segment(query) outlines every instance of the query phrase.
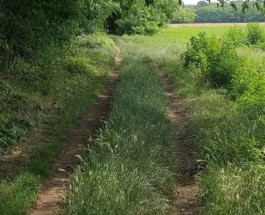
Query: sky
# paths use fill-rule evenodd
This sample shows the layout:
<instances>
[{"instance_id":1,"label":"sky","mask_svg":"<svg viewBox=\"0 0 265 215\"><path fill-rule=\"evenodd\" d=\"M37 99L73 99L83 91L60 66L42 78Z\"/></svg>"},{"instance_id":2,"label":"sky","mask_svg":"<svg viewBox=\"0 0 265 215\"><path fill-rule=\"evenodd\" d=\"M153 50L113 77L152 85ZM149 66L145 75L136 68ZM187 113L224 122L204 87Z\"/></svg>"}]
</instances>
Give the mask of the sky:
<instances>
[{"instance_id":1,"label":"sky","mask_svg":"<svg viewBox=\"0 0 265 215\"><path fill-rule=\"evenodd\" d=\"M185 5L192 5L190 4L195 5L196 5L198 1L201 1L199 0L181 0L183 1Z\"/></svg>"},{"instance_id":2,"label":"sky","mask_svg":"<svg viewBox=\"0 0 265 215\"><path fill-rule=\"evenodd\" d=\"M195 5L200 1L202 0L181 0L183 1L185 5ZM211 0L211 2L217 2L217 0Z\"/></svg>"}]
</instances>

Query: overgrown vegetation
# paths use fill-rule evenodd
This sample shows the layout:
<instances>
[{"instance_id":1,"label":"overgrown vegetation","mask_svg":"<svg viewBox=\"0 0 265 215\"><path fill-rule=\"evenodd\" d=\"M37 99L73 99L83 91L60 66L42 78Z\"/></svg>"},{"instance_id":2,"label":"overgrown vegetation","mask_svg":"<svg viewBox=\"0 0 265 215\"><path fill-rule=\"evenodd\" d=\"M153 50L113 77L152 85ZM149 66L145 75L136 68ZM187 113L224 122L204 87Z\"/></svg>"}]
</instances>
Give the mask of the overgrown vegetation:
<instances>
[{"instance_id":1,"label":"overgrown vegetation","mask_svg":"<svg viewBox=\"0 0 265 215\"><path fill-rule=\"evenodd\" d=\"M265 38L264 29L256 24L250 24L246 29L232 28L224 35L225 28L213 29L200 29L220 36L203 34L196 35L199 29L194 29L164 30L153 37L137 36L121 38L127 43L119 42L125 50L121 81L115 94L113 107L105 126L96 140L91 141L82 165L71 178L71 190L64 202L65 210L69 214L173 214L172 206L170 201L174 195L174 158L171 126L167 116L166 103L156 71L157 66L165 71L176 85L177 92L184 97L189 112L190 126L189 132L199 146L199 165L205 170L199 175L200 198L202 205L201 214L265 214L263 200L265 195L264 184L264 139L265 119L264 115L265 95L264 60ZM103 88L108 74L113 69L114 61L115 43L102 32L118 34L153 34L166 23L173 18L183 21L188 15L190 20L195 18L193 12L179 7L177 1L147 0L122 1L118 0L90 0L42 1L2 0L0 4L0 137L0 154L37 132L46 138L36 138L28 156L21 160L18 172L6 176L0 183L0 213L7 215L27 214L34 203L42 182L49 176L53 168L53 162L60 149L62 134L74 125L85 109ZM193 35L187 47L183 44Z\"/></svg>"},{"instance_id":2,"label":"overgrown vegetation","mask_svg":"<svg viewBox=\"0 0 265 215\"><path fill-rule=\"evenodd\" d=\"M17 136L7 136L8 133L2 133L2 138L5 134L9 141L17 141L21 135L14 129L23 129L18 126L31 122L37 128L36 132L40 132L37 139L32 139L37 146L32 145L32 150L28 156L20 164L20 172L16 175L12 175L0 183L1 190L0 197L0 213L10 215L22 214L27 214L35 201L37 193L43 180L48 177L53 169L54 160L60 149L62 134L75 124L86 108L96 97L103 88L108 74L113 70L114 62L115 44L111 39L104 35L98 34L99 35L81 37L73 43L72 49L59 57L60 63L47 65L51 70L44 73L46 82L43 83L43 80L31 79L29 71L25 72L21 78L19 74L15 79L5 80L4 83L9 85L12 93L20 95L22 99L17 100L17 104L22 106L23 108L12 110L14 103L5 103L7 107L2 114L3 117L7 116L18 117L27 115L25 121L18 121L18 125L10 124L14 127L3 127L8 131ZM21 69L31 67L25 61L21 65ZM44 89L48 89L47 95L41 92ZM1 146L3 150L7 145L2 144ZM9 99L8 94L5 95ZM39 81L40 84L35 84ZM37 86L33 89L31 88Z\"/></svg>"},{"instance_id":3,"label":"overgrown vegetation","mask_svg":"<svg viewBox=\"0 0 265 215\"><path fill-rule=\"evenodd\" d=\"M0 153L9 146L15 144L25 137L28 131L37 125L40 113L48 111L53 106L63 111L65 105L70 105L69 94L82 93L88 85L77 92L76 87L85 85L85 79L89 82L96 81L97 77L92 77L91 72L98 69L95 66L99 59L79 53L81 49L76 47L75 36L83 37L83 34L93 33L104 31L120 34L127 33L152 34L171 19L174 11L178 5L175 1L126 1L112 0L104 1L78 0L61 2L55 1L48 2L38 1L31 2L18 0L20 1L1 1L0 6L0 20L2 24L0 28L0 87L1 93L0 100L2 104L0 111ZM97 41L99 45L103 41ZM84 83L79 83L82 79Z\"/></svg>"},{"instance_id":4,"label":"overgrown vegetation","mask_svg":"<svg viewBox=\"0 0 265 215\"><path fill-rule=\"evenodd\" d=\"M168 200L174 193L174 179L172 170L174 164L172 143L171 136L171 125L167 115L167 110L166 103L159 79L154 66L150 58L143 53L137 51L136 47L130 44L122 45L123 53L123 65L121 75L121 80L115 93L113 106L105 126L98 137L94 142L89 144L88 154L84 159L84 164L76 171L71 180L71 190L65 202L66 210L66 214L96 214L170 214L171 207Z\"/></svg>"},{"instance_id":5,"label":"overgrown vegetation","mask_svg":"<svg viewBox=\"0 0 265 215\"><path fill-rule=\"evenodd\" d=\"M195 10L193 8L185 7L179 7L175 12L173 15L172 23L193 23L196 17Z\"/></svg>"},{"instance_id":6,"label":"overgrown vegetation","mask_svg":"<svg viewBox=\"0 0 265 215\"><path fill-rule=\"evenodd\" d=\"M167 1L160 0L152 1L138 0L132 1L109 0L105 1L97 0L35 1L9 0L0 1L0 100L1 104L0 111L0 154L26 140L31 141L28 156L21 160L18 173L12 173L6 175L6 180L1 181L0 214L27 214L35 200L37 192L42 182L51 172L54 160L60 149L62 134L74 125L85 109L94 99L102 89L109 73L113 69L115 46L114 42L104 34L105 32L119 34L153 34L171 19L173 13L178 6L178 2L173 0ZM38 137L34 139L36 132Z\"/></svg>"},{"instance_id":7,"label":"overgrown vegetation","mask_svg":"<svg viewBox=\"0 0 265 215\"><path fill-rule=\"evenodd\" d=\"M228 33L223 33L222 28L218 27L205 29L211 34L215 34L216 36L204 34L194 37L186 48L182 46L189 34L191 38L194 33L204 29L193 28L181 29L172 29L166 30L162 33L150 38L140 36L126 37L126 40L139 44L138 49L146 52L169 76L176 86L176 90L182 97L188 110L188 114L190 122L189 132L198 147L198 164L203 171L199 175L198 183L200 191L199 196L201 203L201 214L241 214L245 215L265 213L262 200L265 193L263 181L264 181L264 98L263 88L264 74L264 55L262 42L255 44L251 43L249 35L255 35L255 41L263 41L261 34L252 32L262 32L263 28L253 24L246 28L229 28ZM222 49L228 47L235 57L234 61L221 61L223 65L216 61L216 70L211 66L213 57L220 57ZM215 80L209 79L208 72L214 75L215 70L219 74L228 73L230 78L228 84L216 84ZM232 72L225 66L227 62L231 64ZM184 65L185 61L184 52L190 60ZM181 32L186 32L182 36Z\"/></svg>"},{"instance_id":8,"label":"overgrown vegetation","mask_svg":"<svg viewBox=\"0 0 265 215\"><path fill-rule=\"evenodd\" d=\"M204 34L191 39L191 44L185 54L186 63L190 67L187 72L200 77L201 94L194 97L195 92L188 102L191 107L193 126L191 131L196 138L200 147L201 157L207 165L199 180L201 201L203 206L201 212L203 214L262 214L265 212L261 200L265 193L262 182L263 178L264 160L264 108L263 98L265 94L263 89L264 83L264 57L259 55L256 47L261 45L264 40L263 28L255 24L250 24L246 30L231 29L228 33L226 37L219 39L214 37L214 42L219 40L218 45L206 39ZM213 70L211 66L211 59L216 53L221 54L219 47L225 46L229 42L230 48L220 60L218 57ZM211 89L207 83L219 83L222 79L221 85L211 84L216 90ZM201 51L193 51L197 44L202 45ZM206 74L214 74L214 79L209 79ZM241 37L245 35L244 39L239 42L236 38ZM192 62L196 64L197 69L191 66ZM197 61L199 55L204 61ZM223 79L220 73L224 75L228 79ZM234 57L230 56L231 50ZM246 31L242 35L240 31ZM192 83L198 86L197 82ZM250 48L245 46L250 44ZM241 50L246 50L247 54Z\"/></svg>"}]
</instances>

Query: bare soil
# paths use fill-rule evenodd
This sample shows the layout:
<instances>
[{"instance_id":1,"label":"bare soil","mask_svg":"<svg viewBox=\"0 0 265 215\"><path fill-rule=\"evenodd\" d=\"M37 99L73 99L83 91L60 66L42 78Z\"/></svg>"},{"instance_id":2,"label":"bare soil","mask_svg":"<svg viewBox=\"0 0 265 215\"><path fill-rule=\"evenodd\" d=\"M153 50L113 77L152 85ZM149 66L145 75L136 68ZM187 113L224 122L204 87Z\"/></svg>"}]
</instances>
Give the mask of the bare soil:
<instances>
[{"instance_id":1,"label":"bare soil","mask_svg":"<svg viewBox=\"0 0 265 215\"><path fill-rule=\"evenodd\" d=\"M38 199L36 204L31 213L31 215L46 215L55 214L59 213L61 199L65 196L67 189L69 185L69 177L73 171L80 163L78 156L84 152L87 145L89 137L97 135L99 130L103 125L103 121L106 117L111 103L112 97L113 92L118 81L120 68L121 64L120 52L118 49L116 56L116 64L114 73L109 77L104 91L100 94L95 102L87 109L86 113L76 126L68 132L64 139L61 152L58 155L54 164L54 171L51 177L45 181L41 191L38 195Z\"/></svg>"},{"instance_id":2,"label":"bare soil","mask_svg":"<svg viewBox=\"0 0 265 215\"><path fill-rule=\"evenodd\" d=\"M168 104L169 108L169 117L173 125L174 131L174 144L176 145L177 167L177 197L174 203L178 209L178 215L197 215L199 212L199 207L197 197L198 192L198 188L196 182L197 169L196 160L196 148L194 143L190 137L189 138L188 129L189 125L188 120L186 109L181 98L175 93L174 87L164 73L160 72L159 73L161 81Z\"/></svg>"},{"instance_id":3,"label":"bare soil","mask_svg":"<svg viewBox=\"0 0 265 215\"><path fill-rule=\"evenodd\" d=\"M199 27L197 28L206 27L230 27L235 26L242 27L247 25L249 23L189 23L185 24L169 24L170 29L171 28L175 28L190 27ZM258 24L261 24L259 25L265 26L265 22L262 22Z\"/></svg>"}]
</instances>

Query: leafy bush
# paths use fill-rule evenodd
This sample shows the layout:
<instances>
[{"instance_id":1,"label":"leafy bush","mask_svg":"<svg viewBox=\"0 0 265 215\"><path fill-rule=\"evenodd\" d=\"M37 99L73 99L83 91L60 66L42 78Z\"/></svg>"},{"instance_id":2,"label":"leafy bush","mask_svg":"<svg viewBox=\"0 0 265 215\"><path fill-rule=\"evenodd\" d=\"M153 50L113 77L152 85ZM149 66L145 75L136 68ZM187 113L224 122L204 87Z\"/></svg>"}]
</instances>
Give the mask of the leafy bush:
<instances>
[{"instance_id":1,"label":"leafy bush","mask_svg":"<svg viewBox=\"0 0 265 215\"><path fill-rule=\"evenodd\" d=\"M265 32L263 28L257 23L249 23L247 27L247 35L248 43L252 45L257 45L255 44L263 43L265 40Z\"/></svg>"},{"instance_id":2,"label":"leafy bush","mask_svg":"<svg viewBox=\"0 0 265 215\"><path fill-rule=\"evenodd\" d=\"M119 34L125 33L130 34L151 34L155 33L158 29L158 23L152 20L149 8L145 7L144 3L140 4L139 2L138 4L134 4L130 9L130 10L126 11L121 18L121 19L117 20L116 23L119 27L118 32L119 30Z\"/></svg>"},{"instance_id":3,"label":"leafy bush","mask_svg":"<svg viewBox=\"0 0 265 215\"><path fill-rule=\"evenodd\" d=\"M204 72L207 68L207 56L205 55L208 44L207 38L205 33L199 33L198 36L193 36L190 40L190 42L188 46L188 50L185 52L184 57L184 66L188 66L191 64L195 65L196 67L201 68Z\"/></svg>"},{"instance_id":4,"label":"leafy bush","mask_svg":"<svg viewBox=\"0 0 265 215\"><path fill-rule=\"evenodd\" d=\"M236 71L240 63L240 59L232 43L228 41L223 42L221 39L214 36L208 38L205 33L201 33L197 36L192 37L188 46L188 50L184 54L184 66L188 66L192 64L201 69L202 74L205 78L206 82L209 82L211 86L216 87L221 87L230 88L233 75Z\"/></svg>"},{"instance_id":5,"label":"leafy bush","mask_svg":"<svg viewBox=\"0 0 265 215\"><path fill-rule=\"evenodd\" d=\"M131 1L130 3L120 2L120 10L110 16L107 20L107 28L110 33L117 34L154 34L158 29L160 27L167 23L173 19L173 14L178 6L177 2L173 0L166 1L162 0L152 1L147 1L137 0L135 1Z\"/></svg>"},{"instance_id":6,"label":"leafy bush","mask_svg":"<svg viewBox=\"0 0 265 215\"><path fill-rule=\"evenodd\" d=\"M220 50L218 50L218 44L216 50L215 46L216 48L216 45L212 46L215 48L214 50L208 49L211 51L208 55L209 68L206 77L209 82L213 85L211 86L220 87L224 87L228 89L230 89L232 84L232 80L233 76L241 63L241 60L233 46L229 43L223 42L220 46Z\"/></svg>"},{"instance_id":7,"label":"leafy bush","mask_svg":"<svg viewBox=\"0 0 265 215\"><path fill-rule=\"evenodd\" d=\"M188 8L185 8L181 7L177 9L173 16L173 18L172 22L175 23L191 23L195 20L196 16L195 12L192 10Z\"/></svg>"},{"instance_id":8,"label":"leafy bush","mask_svg":"<svg viewBox=\"0 0 265 215\"><path fill-rule=\"evenodd\" d=\"M237 47L242 46L240 45L246 44L247 40L247 36L246 31L242 28L238 27L234 26L236 27L232 27L228 29L224 37L225 42L226 41L229 41Z\"/></svg>"}]
</instances>

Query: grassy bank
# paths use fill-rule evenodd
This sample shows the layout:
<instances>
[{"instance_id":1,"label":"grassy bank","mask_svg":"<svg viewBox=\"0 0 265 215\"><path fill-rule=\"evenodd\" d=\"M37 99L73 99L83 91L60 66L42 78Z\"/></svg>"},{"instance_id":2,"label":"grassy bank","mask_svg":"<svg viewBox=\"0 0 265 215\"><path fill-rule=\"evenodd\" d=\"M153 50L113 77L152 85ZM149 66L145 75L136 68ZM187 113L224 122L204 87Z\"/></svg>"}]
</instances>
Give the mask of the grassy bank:
<instances>
[{"instance_id":1,"label":"grassy bank","mask_svg":"<svg viewBox=\"0 0 265 215\"><path fill-rule=\"evenodd\" d=\"M169 203L169 199L174 193L174 180L172 169L174 165L173 152L171 142L171 125L167 115L166 103L160 83L159 78L155 70L151 59L131 44L122 43L123 57L123 64L121 74L121 80L114 95L114 102L105 127L100 134L97 139L90 143L87 157L84 157L84 163L79 170L76 171L71 180L71 190L65 202L66 213L79 215L84 214L116 214L170 214L171 207Z\"/></svg>"},{"instance_id":2,"label":"grassy bank","mask_svg":"<svg viewBox=\"0 0 265 215\"><path fill-rule=\"evenodd\" d=\"M23 116L27 122L30 120L32 127L26 128L21 128L20 124L16 125L14 121L8 122L13 126L9 132L9 127L4 128L8 131L0 133L5 145L1 144L2 150L17 144L27 136L38 132L38 139L30 139L31 149L27 157L20 161L20 169L18 173L9 177L0 183L0 214L10 215L27 214L35 201L37 193L43 180L48 177L53 168L53 163L56 156L60 149L61 142L61 138L66 131L74 125L84 112L89 104L91 104L104 87L108 74L113 70L114 62L115 44L111 39L103 35L93 35L80 38L74 42L67 52L62 57L61 52L47 65L49 72L46 67L34 67L33 62L20 62L23 68L28 67L31 69L18 74L15 79L10 79L0 82L5 86L10 87L1 95L0 99L17 99L16 102L5 103L5 108L1 109L1 119L7 120L13 120ZM15 105L22 107L19 111L15 111ZM18 135L11 138L9 133L12 132ZM22 134L14 130L14 129L22 129Z\"/></svg>"}]
</instances>

